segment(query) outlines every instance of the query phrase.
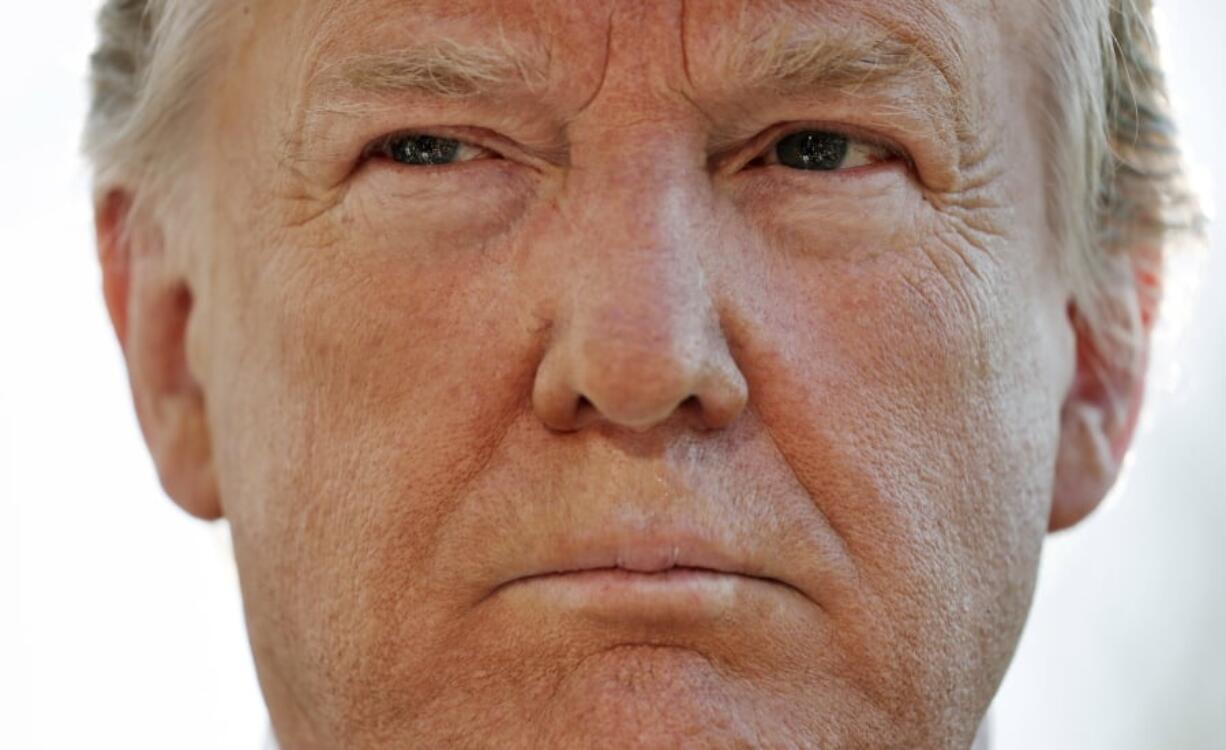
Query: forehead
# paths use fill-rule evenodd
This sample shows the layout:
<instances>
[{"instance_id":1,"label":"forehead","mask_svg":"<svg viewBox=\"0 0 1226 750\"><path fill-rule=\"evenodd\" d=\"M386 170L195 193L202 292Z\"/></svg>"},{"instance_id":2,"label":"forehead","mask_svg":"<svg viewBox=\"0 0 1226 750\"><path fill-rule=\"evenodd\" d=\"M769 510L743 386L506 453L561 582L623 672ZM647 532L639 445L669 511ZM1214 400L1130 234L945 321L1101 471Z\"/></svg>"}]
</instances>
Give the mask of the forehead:
<instances>
[{"instance_id":1,"label":"forehead","mask_svg":"<svg viewBox=\"0 0 1226 750\"><path fill-rule=\"evenodd\" d=\"M632 29L638 34L650 34L661 21L672 20L674 30L684 25L695 30L717 31L717 27L743 30L757 25L809 18L835 18L860 15L886 23L916 25L918 31L936 31L949 23L980 16L987 20L1007 13L1015 4L978 0L274 0L263 8L281 8L273 14L284 20L288 11L323 25L334 22L337 27L376 35L393 27L407 33L430 30L423 23L482 25L489 32L508 31L547 35L557 32L571 33L586 28L603 34L612 22L642 23ZM356 22L366 26L360 30L348 25Z\"/></svg>"},{"instance_id":2,"label":"forehead","mask_svg":"<svg viewBox=\"0 0 1226 750\"><path fill-rule=\"evenodd\" d=\"M990 0L532 0L275 0L263 7L263 30L292 28L298 38L288 49L302 58L313 74L350 55L441 39L464 44L481 43L512 52L515 63L539 79L576 81L602 77L618 51L639 67L664 63L684 68L685 74L697 81L705 72L718 77L734 72L725 69L739 48L809 41L819 42L852 29L875 30L910 45L952 81L984 55L1004 28L1016 29L1031 3L998 3Z\"/></svg>"}]
</instances>

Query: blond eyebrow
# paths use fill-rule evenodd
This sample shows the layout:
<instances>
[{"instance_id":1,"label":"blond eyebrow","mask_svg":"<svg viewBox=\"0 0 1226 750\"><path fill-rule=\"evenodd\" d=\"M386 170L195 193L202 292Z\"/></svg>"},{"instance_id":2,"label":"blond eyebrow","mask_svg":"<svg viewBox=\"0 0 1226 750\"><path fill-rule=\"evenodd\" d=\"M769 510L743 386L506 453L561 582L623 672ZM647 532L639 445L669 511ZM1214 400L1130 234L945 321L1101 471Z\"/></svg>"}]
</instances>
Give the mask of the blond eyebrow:
<instances>
[{"instance_id":1,"label":"blond eyebrow","mask_svg":"<svg viewBox=\"0 0 1226 750\"><path fill-rule=\"evenodd\" d=\"M445 98L461 98L494 94L515 83L531 85L544 79L544 73L528 60L507 48L462 44L448 40L439 40L383 52L358 54L330 64L316 75L311 87L329 95L371 94L385 96L413 94Z\"/></svg>"},{"instance_id":2,"label":"blond eyebrow","mask_svg":"<svg viewBox=\"0 0 1226 750\"><path fill-rule=\"evenodd\" d=\"M742 73L752 81L784 87L809 87L853 88L911 72L919 61L918 53L913 46L889 37L858 43L846 37L819 37L779 41L752 49L752 57L743 64Z\"/></svg>"},{"instance_id":3,"label":"blond eyebrow","mask_svg":"<svg viewBox=\"0 0 1226 750\"><path fill-rule=\"evenodd\" d=\"M917 42L879 27L855 27L834 33L829 27L807 28L802 25L800 32L781 25L774 32L749 43L734 43L728 59L731 73L745 85L786 95L812 91L833 91L852 94L891 82L908 81L932 84L925 89L943 101L959 121L967 116L961 97L964 87L954 63L940 58Z\"/></svg>"}]
</instances>

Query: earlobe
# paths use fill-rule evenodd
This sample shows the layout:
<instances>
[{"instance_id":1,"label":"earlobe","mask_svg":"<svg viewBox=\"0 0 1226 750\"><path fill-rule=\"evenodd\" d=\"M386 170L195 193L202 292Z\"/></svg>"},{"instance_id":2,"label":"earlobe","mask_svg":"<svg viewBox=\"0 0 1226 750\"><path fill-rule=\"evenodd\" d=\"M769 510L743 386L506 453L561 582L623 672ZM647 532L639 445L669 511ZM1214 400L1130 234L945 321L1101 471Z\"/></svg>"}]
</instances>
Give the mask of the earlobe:
<instances>
[{"instance_id":1,"label":"earlobe","mask_svg":"<svg viewBox=\"0 0 1226 750\"><path fill-rule=\"evenodd\" d=\"M1049 531L1059 531L1075 525L1096 509L1114 485L1119 475L1123 456L1113 449L1104 411L1097 406L1080 402L1072 402L1065 405L1062 415L1061 434L1049 527Z\"/></svg>"},{"instance_id":2,"label":"earlobe","mask_svg":"<svg viewBox=\"0 0 1226 750\"><path fill-rule=\"evenodd\" d=\"M146 225L133 213L131 196L120 190L109 194L97 205L96 225L104 298L127 365L138 421L157 468L163 488L188 513L208 521L223 516L213 469L211 444L203 389L188 367L186 336L194 305L188 281L173 270L156 227Z\"/></svg>"}]
</instances>

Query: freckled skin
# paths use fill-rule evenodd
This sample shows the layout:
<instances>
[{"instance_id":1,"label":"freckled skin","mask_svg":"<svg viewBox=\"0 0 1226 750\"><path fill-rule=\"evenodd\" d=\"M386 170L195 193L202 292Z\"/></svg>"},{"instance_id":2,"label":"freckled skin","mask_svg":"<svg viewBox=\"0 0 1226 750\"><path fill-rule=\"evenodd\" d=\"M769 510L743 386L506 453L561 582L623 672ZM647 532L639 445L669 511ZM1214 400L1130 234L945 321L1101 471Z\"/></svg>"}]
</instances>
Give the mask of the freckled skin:
<instances>
[{"instance_id":1,"label":"freckled skin","mask_svg":"<svg viewBox=\"0 0 1226 750\"><path fill-rule=\"evenodd\" d=\"M1044 231L1042 157L1010 30L1029 22L1013 4L941 3L970 75L962 99L974 104L975 126L953 140L918 126L892 131L871 100L832 94L787 101L748 91L729 106L716 65L738 16L748 28L768 17L761 3L558 2L449 2L448 32L477 38L497 28L552 48L551 76L538 105L500 112L451 102L389 105L368 120L338 117L295 144L308 157L292 165L282 157L303 119L299 102L323 36L352 51L434 29L390 21L427 12L404 2L269 0L230 24L234 54L210 101L194 226L210 271L198 284L192 346L205 392L220 494L232 526L253 648L278 735L286 748L521 747L968 747L1012 653L1028 607L1051 498L1061 408L1073 368L1066 289ZM680 520L752 548L795 587L745 586L722 619L643 622L578 617L520 590L489 596L508 566L543 540L611 517ZM707 137L721 118L756 132L786 121L818 120L873 130L909 151L913 160L842 175L712 168ZM374 128L475 124L513 140L546 130L566 145L567 163L534 168L508 157L423 176L385 162L351 168ZM884 13L934 24L933 3L859 2L822 8L840 23Z\"/></svg>"}]
</instances>

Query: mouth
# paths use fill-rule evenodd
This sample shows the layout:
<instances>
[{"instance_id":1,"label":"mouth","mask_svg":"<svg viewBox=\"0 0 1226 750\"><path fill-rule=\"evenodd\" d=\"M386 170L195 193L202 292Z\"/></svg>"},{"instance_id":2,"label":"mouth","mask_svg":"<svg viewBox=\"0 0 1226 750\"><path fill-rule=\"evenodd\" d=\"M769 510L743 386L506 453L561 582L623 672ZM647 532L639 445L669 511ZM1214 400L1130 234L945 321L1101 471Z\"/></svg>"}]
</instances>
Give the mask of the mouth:
<instances>
[{"instance_id":1,"label":"mouth","mask_svg":"<svg viewBox=\"0 0 1226 750\"><path fill-rule=\"evenodd\" d=\"M755 597L802 594L796 587L770 574L752 555L708 537L682 533L641 533L631 531L564 539L522 573L508 579L496 587L489 595L539 611L551 609L567 611L604 620L625 621L692 621L718 618Z\"/></svg>"}]
</instances>

